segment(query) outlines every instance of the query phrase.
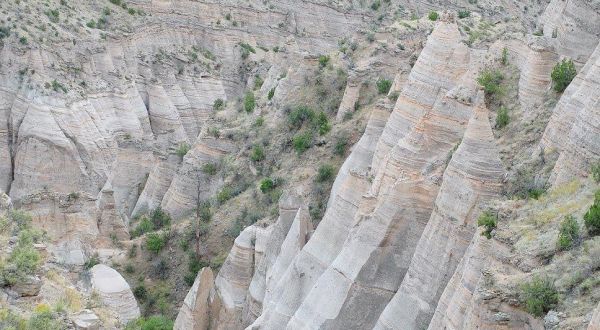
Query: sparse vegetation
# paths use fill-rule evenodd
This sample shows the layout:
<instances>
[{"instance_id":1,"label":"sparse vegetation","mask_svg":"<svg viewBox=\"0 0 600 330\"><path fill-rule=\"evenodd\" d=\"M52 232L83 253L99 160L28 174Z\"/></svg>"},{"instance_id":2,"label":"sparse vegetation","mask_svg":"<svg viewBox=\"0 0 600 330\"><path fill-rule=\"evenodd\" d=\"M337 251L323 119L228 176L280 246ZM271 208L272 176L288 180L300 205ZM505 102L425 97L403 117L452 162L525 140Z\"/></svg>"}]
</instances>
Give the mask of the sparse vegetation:
<instances>
[{"instance_id":1,"label":"sparse vegetation","mask_svg":"<svg viewBox=\"0 0 600 330\"><path fill-rule=\"evenodd\" d=\"M217 111L223 109L225 105L225 103L223 99L219 98L215 100L213 104L213 110Z\"/></svg>"},{"instance_id":2,"label":"sparse vegetation","mask_svg":"<svg viewBox=\"0 0 600 330\"><path fill-rule=\"evenodd\" d=\"M316 178L315 177L316 182L321 183L333 180L335 174L335 170L333 166L328 164L324 164L319 167L318 170Z\"/></svg>"},{"instance_id":3,"label":"sparse vegetation","mask_svg":"<svg viewBox=\"0 0 600 330\"><path fill-rule=\"evenodd\" d=\"M172 330L174 325L173 321L162 315L153 315L149 317L141 317L134 321L129 322L125 328L125 330Z\"/></svg>"},{"instance_id":4,"label":"sparse vegetation","mask_svg":"<svg viewBox=\"0 0 600 330\"><path fill-rule=\"evenodd\" d=\"M591 168L591 174L593 179L596 183L600 183L600 161L598 161L592 165Z\"/></svg>"},{"instance_id":5,"label":"sparse vegetation","mask_svg":"<svg viewBox=\"0 0 600 330\"><path fill-rule=\"evenodd\" d=\"M574 78L577 73L573 61L569 59L563 59L562 61L556 64L552 71L551 76L553 83L554 90L559 93L564 91Z\"/></svg>"},{"instance_id":6,"label":"sparse vegetation","mask_svg":"<svg viewBox=\"0 0 600 330\"><path fill-rule=\"evenodd\" d=\"M470 11L466 10L459 10L458 13L458 18L461 19L466 18L470 16Z\"/></svg>"},{"instance_id":7,"label":"sparse vegetation","mask_svg":"<svg viewBox=\"0 0 600 330\"><path fill-rule=\"evenodd\" d=\"M298 129L302 127L305 122L311 122L315 116L315 111L305 106L299 106L288 114L288 122L292 128Z\"/></svg>"},{"instance_id":8,"label":"sparse vegetation","mask_svg":"<svg viewBox=\"0 0 600 330\"><path fill-rule=\"evenodd\" d=\"M326 55L320 55L318 59L320 69L326 67L330 60L330 57Z\"/></svg>"},{"instance_id":9,"label":"sparse vegetation","mask_svg":"<svg viewBox=\"0 0 600 330\"><path fill-rule=\"evenodd\" d=\"M99 255L96 253L95 252L89 259L85 261L84 265L84 269L88 270L100 263Z\"/></svg>"},{"instance_id":10,"label":"sparse vegetation","mask_svg":"<svg viewBox=\"0 0 600 330\"><path fill-rule=\"evenodd\" d=\"M484 227L484 230L480 234L484 236L490 240L492 236L491 233L497 226L497 217L491 211L487 211L485 212L484 212L479 216L477 224L480 226Z\"/></svg>"},{"instance_id":11,"label":"sparse vegetation","mask_svg":"<svg viewBox=\"0 0 600 330\"><path fill-rule=\"evenodd\" d=\"M276 186L276 181L271 178L265 178L260 181L259 188L262 193L267 193L273 190Z\"/></svg>"},{"instance_id":12,"label":"sparse vegetation","mask_svg":"<svg viewBox=\"0 0 600 330\"><path fill-rule=\"evenodd\" d=\"M320 135L324 135L330 131L332 129L327 116L322 110L314 119L313 124Z\"/></svg>"},{"instance_id":13,"label":"sparse vegetation","mask_svg":"<svg viewBox=\"0 0 600 330\"><path fill-rule=\"evenodd\" d=\"M561 223L559 231L557 245L559 250L567 250L573 247L576 243L579 238L579 225L576 219L570 215L565 217L565 218Z\"/></svg>"},{"instance_id":14,"label":"sparse vegetation","mask_svg":"<svg viewBox=\"0 0 600 330\"><path fill-rule=\"evenodd\" d=\"M216 165L213 163L207 163L202 166L202 172L208 175L215 175L217 172L217 165Z\"/></svg>"},{"instance_id":15,"label":"sparse vegetation","mask_svg":"<svg viewBox=\"0 0 600 330\"><path fill-rule=\"evenodd\" d=\"M543 278L535 276L530 282L526 283L521 286L521 299L525 304L526 310L531 314L538 317L542 316L546 312L558 304L559 300L559 295L553 282L548 278Z\"/></svg>"},{"instance_id":16,"label":"sparse vegetation","mask_svg":"<svg viewBox=\"0 0 600 330\"><path fill-rule=\"evenodd\" d=\"M305 131L305 132L295 135L292 141L293 146L296 151L299 155L303 153L308 149L311 147L313 137L311 132L309 131Z\"/></svg>"},{"instance_id":17,"label":"sparse vegetation","mask_svg":"<svg viewBox=\"0 0 600 330\"><path fill-rule=\"evenodd\" d=\"M255 108L256 105L255 100L254 94L250 91L246 93L244 99L244 110L248 113L252 112Z\"/></svg>"},{"instance_id":18,"label":"sparse vegetation","mask_svg":"<svg viewBox=\"0 0 600 330\"><path fill-rule=\"evenodd\" d=\"M486 96L492 97L503 93L503 89L501 87L501 83L504 78L504 76L499 70L495 69L486 69L482 71L477 79L477 81L483 88L485 92Z\"/></svg>"},{"instance_id":19,"label":"sparse vegetation","mask_svg":"<svg viewBox=\"0 0 600 330\"><path fill-rule=\"evenodd\" d=\"M504 127L509 124L510 118L508 113L508 109L504 106L501 106L499 110L498 111L496 119L496 128L500 129Z\"/></svg>"},{"instance_id":20,"label":"sparse vegetation","mask_svg":"<svg viewBox=\"0 0 600 330\"><path fill-rule=\"evenodd\" d=\"M595 194L595 198L593 203L585 214L584 217L584 223L589 234L592 235L600 235L600 189Z\"/></svg>"},{"instance_id":21,"label":"sparse vegetation","mask_svg":"<svg viewBox=\"0 0 600 330\"><path fill-rule=\"evenodd\" d=\"M334 154L338 156L343 157L346 153L346 151L348 147L348 138L346 134L341 134L341 135L337 137L334 147Z\"/></svg>"},{"instance_id":22,"label":"sparse vegetation","mask_svg":"<svg viewBox=\"0 0 600 330\"><path fill-rule=\"evenodd\" d=\"M180 144L176 151L177 155L181 158L183 158L188 152L191 148L189 144L184 142Z\"/></svg>"},{"instance_id":23,"label":"sparse vegetation","mask_svg":"<svg viewBox=\"0 0 600 330\"><path fill-rule=\"evenodd\" d=\"M502 51L501 58L500 60L502 64L506 66L508 63L508 50L505 46Z\"/></svg>"},{"instance_id":24,"label":"sparse vegetation","mask_svg":"<svg viewBox=\"0 0 600 330\"><path fill-rule=\"evenodd\" d=\"M160 233L155 232L148 234L146 238L146 248L150 251L156 254L158 254L166 245L167 241L167 237L164 233Z\"/></svg>"},{"instance_id":25,"label":"sparse vegetation","mask_svg":"<svg viewBox=\"0 0 600 330\"><path fill-rule=\"evenodd\" d=\"M265 159L265 155L264 148L260 145L254 145L250 154L250 159L254 162L259 162Z\"/></svg>"},{"instance_id":26,"label":"sparse vegetation","mask_svg":"<svg viewBox=\"0 0 600 330\"><path fill-rule=\"evenodd\" d=\"M267 96L268 100L270 100L274 97L275 91L275 87L274 87L270 89Z\"/></svg>"},{"instance_id":27,"label":"sparse vegetation","mask_svg":"<svg viewBox=\"0 0 600 330\"><path fill-rule=\"evenodd\" d=\"M380 95L381 94L387 94L389 91L392 85L392 81L385 79L380 78L376 83L377 89Z\"/></svg>"},{"instance_id":28,"label":"sparse vegetation","mask_svg":"<svg viewBox=\"0 0 600 330\"><path fill-rule=\"evenodd\" d=\"M255 49L250 45L246 43L240 43L241 53L242 59L247 59L251 52L252 54L256 53Z\"/></svg>"}]
</instances>

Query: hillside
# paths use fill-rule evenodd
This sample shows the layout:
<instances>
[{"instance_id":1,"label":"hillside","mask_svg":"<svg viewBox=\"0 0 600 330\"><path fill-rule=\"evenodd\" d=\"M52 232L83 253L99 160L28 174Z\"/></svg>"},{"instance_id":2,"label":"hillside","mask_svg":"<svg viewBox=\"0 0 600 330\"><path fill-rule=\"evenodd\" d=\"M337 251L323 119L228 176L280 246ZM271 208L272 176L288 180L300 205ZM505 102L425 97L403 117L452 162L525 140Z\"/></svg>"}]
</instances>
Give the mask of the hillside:
<instances>
[{"instance_id":1,"label":"hillside","mask_svg":"<svg viewBox=\"0 0 600 330\"><path fill-rule=\"evenodd\" d=\"M0 328L164 329L600 329L600 192L600 4L584 0L501 2L478 0L429 2L423 1L228 1L106 0L91 2L62 0L2 1L0 8Z\"/></svg>"}]
</instances>

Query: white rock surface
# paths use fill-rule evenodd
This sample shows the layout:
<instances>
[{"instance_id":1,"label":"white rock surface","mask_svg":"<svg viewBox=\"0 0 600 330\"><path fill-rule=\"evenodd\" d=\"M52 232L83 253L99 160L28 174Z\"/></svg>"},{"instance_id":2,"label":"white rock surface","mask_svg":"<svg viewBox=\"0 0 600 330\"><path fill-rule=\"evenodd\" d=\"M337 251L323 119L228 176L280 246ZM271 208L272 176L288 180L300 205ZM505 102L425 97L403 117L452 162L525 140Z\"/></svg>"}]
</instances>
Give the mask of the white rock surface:
<instances>
[{"instance_id":1,"label":"white rock surface","mask_svg":"<svg viewBox=\"0 0 600 330\"><path fill-rule=\"evenodd\" d=\"M122 276L115 270L103 264L98 264L90 269L92 291L93 289L99 294L103 304L112 312L117 315L120 322L124 324L139 317L140 311L135 298L128 284Z\"/></svg>"}]
</instances>

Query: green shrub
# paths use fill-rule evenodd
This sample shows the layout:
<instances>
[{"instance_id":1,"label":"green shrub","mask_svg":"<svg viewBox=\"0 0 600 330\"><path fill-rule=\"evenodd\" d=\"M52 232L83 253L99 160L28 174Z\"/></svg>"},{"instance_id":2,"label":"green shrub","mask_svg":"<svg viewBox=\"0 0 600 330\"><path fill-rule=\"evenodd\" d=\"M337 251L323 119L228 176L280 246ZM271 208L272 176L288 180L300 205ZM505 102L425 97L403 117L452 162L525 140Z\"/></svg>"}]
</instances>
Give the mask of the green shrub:
<instances>
[{"instance_id":1,"label":"green shrub","mask_svg":"<svg viewBox=\"0 0 600 330\"><path fill-rule=\"evenodd\" d=\"M525 304L526 310L531 314L539 317L557 305L559 301L559 295L553 282L547 278L542 278L535 276L531 281L522 285L521 290L521 299Z\"/></svg>"},{"instance_id":2,"label":"green shrub","mask_svg":"<svg viewBox=\"0 0 600 330\"><path fill-rule=\"evenodd\" d=\"M262 179L259 185L259 189L260 189L262 193L267 193L273 190L276 186L276 180L274 180L270 178L266 178Z\"/></svg>"},{"instance_id":3,"label":"green shrub","mask_svg":"<svg viewBox=\"0 0 600 330\"><path fill-rule=\"evenodd\" d=\"M592 177L596 183L600 183L600 161L597 161L596 163L591 166L591 171Z\"/></svg>"},{"instance_id":4,"label":"green shrub","mask_svg":"<svg viewBox=\"0 0 600 330\"><path fill-rule=\"evenodd\" d=\"M320 55L318 59L320 69L326 67L330 60L330 57L326 55Z\"/></svg>"},{"instance_id":5,"label":"green shrub","mask_svg":"<svg viewBox=\"0 0 600 330\"><path fill-rule=\"evenodd\" d=\"M254 147L253 147L250 155L250 159L254 162L259 162L265 159L265 155L264 148L260 145L254 145Z\"/></svg>"},{"instance_id":6,"label":"green shrub","mask_svg":"<svg viewBox=\"0 0 600 330\"><path fill-rule=\"evenodd\" d=\"M1 40L10 36L10 27L0 26L0 40Z\"/></svg>"},{"instance_id":7,"label":"green shrub","mask_svg":"<svg viewBox=\"0 0 600 330\"><path fill-rule=\"evenodd\" d=\"M0 286L7 285L13 285L26 278L27 276L35 274L38 270L42 262L42 257L38 251L34 248L33 244L41 242L44 235L41 231L29 228L25 228L20 230L17 240L17 244L12 250L7 259L2 263L0 259Z\"/></svg>"},{"instance_id":8,"label":"green shrub","mask_svg":"<svg viewBox=\"0 0 600 330\"><path fill-rule=\"evenodd\" d=\"M311 132L310 131L306 131L306 132L295 135L292 141L293 146L297 153L301 154L311 147L313 137Z\"/></svg>"},{"instance_id":9,"label":"green shrub","mask_svg":"<svg viewBox=\"0 0 600 330\"><path fill-rule=\"evenodd\" d=\"M376 1L372 2L370 8L373 10L378 10L380 8L381 4L379 0L374 0Z\"/></svg>"},{"instance_id":10,"label":"green shrub","mask_svg":"<svg viewBox=\"0 0 600 330\"><path fill-rule=\"evenodd\" d=\"M479 216L477 224L484 227L484 229L481 234L482 235L489 239L491 238L491 233L497 226L497 217L490 211L486 211Z\"/></svg>"},{"instance_id":11,"label":"green shrub","mask_svg":"<svg viewBox=\"0 0 600 330\"><path fill-rule=\"evenodd\" d=\"M298 129L306 122L312 122L315 116L315 112L312 109L305 106L299 106L288 114L288 122L292 128Z\"/></svg>"},{"instance_id":12,"label":"green shrub","mask_svg":"<svg viewBox=\"0 0 600 330\"><path fill-rule=\"evenodd\" d=\"M219 203L222 204L226 201L233 197L231 187L227 186L224 186L217 194L216 198Z\"/></svg>"},{"instance_id":13,"label":"green shrub","mask_svg":"<svg viewBox=\"0 0 600 330\"><path fill-rule=\"evenodd\" d=\"M477 81L484 89L486 95L491 96L497 95L502 93L503 91L501 87L501 83L504 78L503 74L498 70L488 69L484 69L486 70L482 71L477 79Z\"/></svg>"},{"instance_id":14,"label":"green shrub","mask_svg":"<svg viewBox=\"0 0 600 330\"><path fill-rule=\"evenodd\" d=\"M439 14L435 11L431 11L428 15L429 20L434 21L435 21L439 18Z\"/></svg>"},{"instance_id":15,"label":"green shrub","mask_svg":"<svg viewBox=\"0 0 600 330\"><path fill-rule=\"evenodd\" d=\"M121 0L108 0L113 4L119 6L121 6L122 2L121 4Z\"/></svg>"},{"instance_id":16,"label":"green shrub","mask_svg":"<svg viewBox=\"0 0 600 330\"><path fill-rule=\"evenodd\" d=\"M565 219L561 223L558 236L558 240L557 244L559 250L567 250L571 248L575 244L579 237L579 225L576 220L573 216L570 215L565 217Z\"/></svg>"},{"instance_id":17,"label":"green shrub","mask_svg":"<svg viewBox=\"0 0 600 330\"><path fill-rule=\"evenodd\" d=\"M334 148L334 154L338 156L343 157L345 154L348 147L348 138L346 134L341 134L343 135L338 136L335 143Z\"/></svg>"},{"instance_id":18,"label":"green shrub","mask_svg":"<svg viewBox=\"0 0 600 330\"><path fill-rule=\"evenodd\" d=\"M250 91L245 94L244 103L244 110L248 113L252 112L255 108L256 104L255 103L255 99L254 94Z\"/></svg>"},{"instance_id":19,"label":"green shrub","mask_svg":"<svg viewBox=\"0 0 600 330\"><path fill-rule=\"evenodd\" d=\"M94 28L96 27L96 23L93 19L89 21L86 24L87 27L90 28Z\"/></svg>"},{"instance_id":20,"label":"green shrub","mask_svg":"<svg viewBox=\"0 0 600 330\"><path fill-rule=\"evenodd\" d=\"M66 325L64 320L57 315L51 312L48 306L45 308L37 308L37 309L30 318L27 323L27 330L34 330L56 329L58 330L67 329L67 325Z\"/></svg>"},{"instance_id":21,"label":"green shrub","mask_svg":"<svg viewBox=\"0 0 600 330\"><path fill-rule=\"evenodd\" d=\"M95 266L95 265L100 264L100 261L98 253L94 253L89 259L85 261L84 266L83 264L84 269L88 270Z\"/></svg>"},{"instance_id":22,"label":"green shrub","mask_svg":"<svg viewBox=\"0 0 600 330\"><path fill-rule=\"evenodd\" d=\"M133 293L136 299L142 302L145 301L148 296L148 292L144 284L139 284L133 289Z\"/></svg>"},{"instance_id":23,"label":"green shrub","mask_svg":"<svg viewBox=\"0 0 600 330\"><path fill-rule=\"evenodd\" d=\"M377 89L380 95L381 94L387 94L389 91L392 85L392 81L391 81L387 79L382 79L380 78L376 83Z\"/></svg>"},{"instance_id":24,"label":"green shrub","mask_svg":"<svg viewBox=\"0 0 600 330\"><path fill-rule=\"evenodd\" d=\"M146 248L150 251L155 253L159 253L166 245L167 241L166 235L159 233L154 232L147 235L146 240Z\"/></svg>"},{"instance_id":25,"label":"green shrub","mask_svg":"<svg viewBox=\"0 0 600 330\"><path fill-rule=\"evenodd\" d=\"M50 85L54 92L62 91L63 93L67 93L67 90L65 86L60 83L56 80L54 79L51 83Z\"/></svg>"},{"instance_id":26,"label":"green shrub","mask_svg":"<svg viewBox=\"0 0 600 330\"><path fill-rule=\"evenodd\" d=\"M181 144L180 144L176 151L177 155L182 158L187 154L191 147L190 146L188 143L183 143Z\"/></svg>"},{"instance_id":27,"label":"green shrub","mask_svg":"<svg viewBox=\"0 0 600 330\"><path fill-rule=\"evenodd\" d=\"M502 51L501 59L501 63L504 65L507 65L508 63L508 50L505 46Z\"/></svg>"},{"instance_id":28,"label":"green shrub","mask_svg":"<svg viewBox=\"0 0 600 330\"><path fill-rule=\"evenodd\" d=\"M202 172L208 175L215 175L217 172L217 165L216 165L213 163L207 163L202 166Z\"/></svg>"},{"instance_id":29,"label":"green shrub","mask_svg":"<svg viewBox=\"0 0 600 330\"><path fill-rule=\"evenodd\" d=\"M56 23L60 22L59 21L59 18L60 14L58 10L49 10L45 12L51 22Z\"/></svg>"},{"instance_id":30,"label":"green shrub","mask_svg":"<svg viewBox=\"0 0 600 330\"><path fill-rule=\"evenodd\" d=\"M145 216L141 218L140 222L135 228L132 233L132 237L137 237L154 230L154 226L152 222Z\"/></svg>"},{"instance_id":31,"label":"green shrub","mask_svg":"<svg viewBox=\"0 0 600 330\"><path fill-rule=\"evenodd\" d=\"M17 225L18 230L23 230L27 229L31 225L32 219L31 215L24 211L20 210L12 210L9 215L13 223Z\"/></svg>"},{"instance_id":32,"label":"green shrub","mask_svg":"<svg viewBox=\"0 0 600 330\"><path fill-rule=\"evenodd\" d=\"M251 53L256 53L255 49L250 45L246 43L240 43L242 58L242 59L246 59L249 55Z\"/></svg>"},{"instance_id":33,"label":"green shrub","mask_svg":"<svg viewBox=\"0 0 600 330\"><path fill-rule=\"evenodd\" d=\"M573 61L569 59L563 59L562 61L556 64L552 71L551 76L552 80L554 84L554 90L557 92L563 92L574 78L577 73Z\"/></svg>"},{"instance_id":34,"label":"green shrub","mask_svg":"<svg viewBox=\"0 0 600 330\"><path fill-rule=\"evenodd\" d=\"M459 10L458 13L459 20L460 19L466 18L470 16L470 11L466 10Z\"/></svg>"},{"instance_id":35,"label":"green shrub","mask_svg":"<svg viewBox=\"0 0 600 330\"><path fill-rule=\"evenodd\" d=\"M600 189L595 194L595 198L594 202L584 216L584 223L590 235L600 235Z\"/></svg>"},{"instance_id":36,"label":"green shrub","mask_svg":"<svg viewBox=\"0 0 600 330\"><path fill-rule=\"evenodd\" d=\"M270 100L274 97L275 90L275 87L274 87L270 89L267 96L269 101Z\"/></svg>"},{"instance_id":37,"label":"green shrub","mask_svg":"<svg viewBox=\"0 0 600 330\"><path fill-rule=\"evenodd\" d=\"M264 124L264 117L261 116L256 119L256 120L253 124L254 127L262 127Z\"/></svg>"},{"instance_id":38,"label":"green shrub","mask_svg":"<svg viewBox=\"0 0 600 330\"><path fill-rule=\"evenodd\" d=\"M215 100L213 104L213 110L217 111L223 109L223 108L225 105L225 103L223 99L219 98Z\"/></svg>"},{"instance_id":39,"label":"green shrub","mask_svg":"<svg viewBox=\"0 0 600 330\"><path fill-rule=\"evenodd\" d=\"M147 318L141 317L136 320L129 322L125 328L125 330L172 330L174 326L174 322L162 315L153 315Z\"/></svg>"},{"instance_id":40,"label":"green shrub","mask_svg":"<svg viewBox=\"0 0 600 330\"><path fill-rule=\"evenodd\" d=\"M508 114L508 110L506 107L502 106L498 111L498 113L496 119L496 127L500 129L509 124L510 118Z\"/></svg>"},{"instance_id":41,"label":"green shrub","mask_svg":"<svg viewBox=\"0 0 600 330\"><path fill-rule=\"evenodd\" d=\"M261 77L257 75L256 77L255 75L254 88L256 90L261 88L264 82L264 81Z\"/></svg>"},{"instance_id":42,"label":"green shrub","mask_svg":"<svg viewBox=\"0 0 600 330\"><path fill-rule=\"evenodd\" d=\"M321 183L333 180L335 174L335 170L333 166L328 164L326 164L319 167L315 181Z\"/></svg>"},{"instance_id":43,"label":"green shrub","mask_svg":"<svg viewBox=\"0 0 600 330\"><path fill-rule=\"evenodd\" d=\"M130 8L129 7L128 12L130 15L134 15L136 14L136 10L134 8Z\"/></svg>"},{"instance_id":44,"label":"green shrub","mask_svg":"<svg viewBox=\"0 0 600 330\"><path fill-rule=\"evenodd\" d=\"M150 219L152 222L154 229L160 229L166 226L170 225L172 218L171 220L170 214L166 213L160 206L156 208L150 213Z\"/></svg>"},{"instance_id":45,"label":"green shrub","mask_svg":"<svg viewBox=\"0 0 600 330\"><path fill-rule=\"evenodd\" d=\"M322 111L314 118L314 125L318 131L319 135L324 135L330 131L331 130L331 126L329 123L327 115Z\"/></svg>"}]
</instances>

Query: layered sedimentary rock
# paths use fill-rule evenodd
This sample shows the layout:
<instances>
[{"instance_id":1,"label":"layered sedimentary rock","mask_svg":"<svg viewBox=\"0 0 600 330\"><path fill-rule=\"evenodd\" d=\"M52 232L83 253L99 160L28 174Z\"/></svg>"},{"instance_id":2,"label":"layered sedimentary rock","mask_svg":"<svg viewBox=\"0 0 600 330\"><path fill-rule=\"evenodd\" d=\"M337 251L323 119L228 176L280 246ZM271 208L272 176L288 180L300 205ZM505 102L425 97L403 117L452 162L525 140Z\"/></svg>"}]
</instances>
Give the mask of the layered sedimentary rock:
<instances>
[{"instance_id":1,"label":"layered sedimentary rock","mask_svg":"<svg viewBox=\"0 0 600 330\"><path fill-rule=\"evenodd\" d=\"M455 270L475 232L477 218L485 203L498 196L501 190L502 166L489 122L487 110L481 103L476 109L468 125L462 142L454 153L444 174L443 181L434 206L434 210L417 246L407 273L398 290L379 318L376 329L424 328L429 323L439 298Z\"/></svg>"},{"instance_id":2,"label":"layered sedimentary rock","mask_svg":"<svg viewBox=\"0 0 600 330\"><path fill-rule=\"evenodd\" d=\"M588 61L564 92L555 108L542 138L541 145L548 151L557 151L560 155L555 165L551 180L555 183L565 182L576 176L585 175L589 172L592 163L600 157L600 141L596 138L600 133L600 45L590 57Z\"/></svg>"},{"instance_id":3,"label":"layered sedimentary rock","mask_svg":"<svg viewBox=\"0 0 600 330\"><path fill-rule=\"evenodd\" d=\"M99 295L104 305L113 313L117 316L122 325L130 321L140 316L140 311L134 296L129 286L123 277L115 270L103 264L98 264L90 269L92 290L95 290Z\"/></svg>"},{"instance_id":4,"label":"layered sedimentary rock","mask_svg":"<svg viewBox=\"0 0 600 330\"><path fill-rule=\"evenodd\" d=\"M339 327L372 327L379 314L396 289L408 265L408 261L431 210L431 203L438 189L440 171L447 154L459 140L470 115L470 107L447 95L467 69L460 66L468 63L468 50L458 42L459 36L456 24L441 22L431 35L411 75L383 132L371 166L375 177L370 189L360 202L358 211L354 217L338 224L338 217L330 224L321 223L313 236L288 269L282 280L286 287L271 308L266 308L256 324L266 328ZM433 83L429 78L427 61L444 64L444 68ZM367 303L373 305L368 314L359 315L357 307ZM345 234L343 241L331 241L331 230ZM424 102L409 103L411 98ZM434 92L423 94L422 89Z\"/></svg>"},{"instance_id":5,"label":"layered sedimentary rock","mask_svg":"<svg viewBox=\"0 0 600 330\"><path fill-rule=\"evenodd\" d=\"M554 45L558 53L569 57L582 64L585 63L598 44L600 36L600 27L597 23L600 19L600 9L597 4L589 1L575 0L552 0L539 19L540 28L543 29L543 33Z\"/></svg>"},{"instance_id":6,"label":"layered sedimentary rock","mask_svg":"<svg viewBox=\"0 0 600 330\"><path fill-rule=\"evenodd\" d=\"M208 267L204 267L198 274L193 284L185 298L184 302L175 320L174 329L179 330L198 330L207 329L210 325L209 302L209 296L214 284L214 276L211 269Z\"/></svg>"},{"instance_id":7,"label":"layered sedimentary rock","mask_svg":"<svg viewBox=\"0 0 600 330\"><path fill-rule=\"evenodd\" d=\"M101 236L110 234L105 223L129 225L129 219L155 207L163 206L176 217L183 216L193 209L197 198L196 183L189 177L189 173L233 150L219 141L197 140L213 114L213 104L216 99L228 100L242 94L247 79L239 43L251 44L258 50L246 60L251 64L269 58L267 83L260 92L264 95L278 83L294 59L301 60L307 52L317 54L326 53L337 48L337 41L354 33L347 26L362 27L364 18L354 10L319 2L282 1L273 6L258 3L180 1L176 2L134 1L131 5L147 12L142 21L134 15L122 25L111 21L103 38L86 30L87 36L72 42L72 33L64 24L56 24L57 33L52 39L53 48L45 45L16 46L12 43L2 44L0 51L0 189L10 194L17 203L24 201L34 209L35 194L58 194L63 196L74 193L96 196L98 207L114 208L114 212L90 211L90 217L102 223ZM183 144L191 145L193 154L182 162L176 151ZM203 185L202 198L212 195L221 183L209 182ZM289 91L283 85L275 99L284 100ZM64 10L88 10L89 4L82 3ZM276 47L282 50L277 54L265 51ZM224 8L232 19L226 21ZM117 227L118 237L125 236ZM54 213L53 217L58 219L63 215Z\"/></svg>"}]
</instances>

